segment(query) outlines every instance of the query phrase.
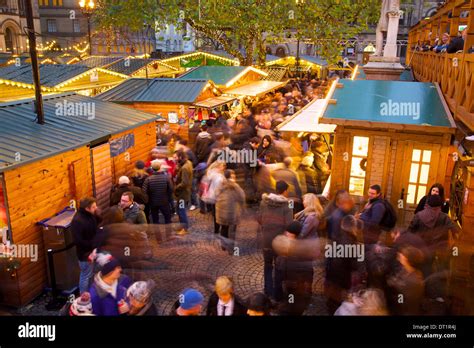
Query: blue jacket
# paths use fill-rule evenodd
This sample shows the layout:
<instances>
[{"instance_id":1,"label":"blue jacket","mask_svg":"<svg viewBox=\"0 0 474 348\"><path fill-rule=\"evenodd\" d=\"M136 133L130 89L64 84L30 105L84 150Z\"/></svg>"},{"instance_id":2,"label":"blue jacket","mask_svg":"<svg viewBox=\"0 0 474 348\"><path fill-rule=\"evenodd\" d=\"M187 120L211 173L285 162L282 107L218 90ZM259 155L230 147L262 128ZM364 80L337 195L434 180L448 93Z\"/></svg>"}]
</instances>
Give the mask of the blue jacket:
<instances>
[{"instance_id":1,"label":"blue jacket","mask_svg":"<svg viewBox=\"0 0 474 348\"><path fill-rule=\"evenodd\" d=\"M369 205L364 209L359 218L367 225L374 226L379 226L385 214L386 208L383 199L379 197L369 201Z\"/></svg>"},{"instance_id":2,"label":"blue jacket","mask_svg":"<svg viewBox=\"0 0 474 348\"><path fill-rule=\"evenodd\" d=\"M329 239L337 241L341 238L341 222L344 217L348 215L352 215L351 213L347 213L343 211L339 208L338 208L333 211L333 213L328 217L327 222L327 234Z\"/></svg>"},{"instance_id":3,"label":"blue jacket","mask_svg":"<svg viewBox=\"0 0 474 348\"><path fill-rule=\"evenodd\" d=\"M126 276L119 277L117 289L116 298L98 286L96 280L94 282L91 286L90 290L91 300L93 310L93 314L97 316L119 316L120 314L118 310L118 304L123 298L125 301L127 288L131 285L131 280Z\"/></svg>"}]
</instances>

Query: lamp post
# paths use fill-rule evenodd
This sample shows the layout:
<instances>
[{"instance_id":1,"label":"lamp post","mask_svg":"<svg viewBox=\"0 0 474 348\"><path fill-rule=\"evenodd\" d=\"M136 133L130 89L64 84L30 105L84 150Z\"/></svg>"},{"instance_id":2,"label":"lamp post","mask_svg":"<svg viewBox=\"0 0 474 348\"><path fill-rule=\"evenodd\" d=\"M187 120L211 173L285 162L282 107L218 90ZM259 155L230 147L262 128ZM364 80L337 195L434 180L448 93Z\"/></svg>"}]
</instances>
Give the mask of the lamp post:
<instances>
[{"instance_id":1,"label":"lamp post","mask_svg":"<svg viewBox=\"0 0 474 348\"><path fill-rule=\"evenodd\" d=\"M301 77L300 72L300 39L298 33L298 25L296 29L297 30L297 34L296 32L297 38L297 46L296 61L295 68L296 66L297 77ZM306 0L295 0L296 2L297 7L299 7L301 13L301 9L304 5L304 1Z\"/></svg>"},{"instance_id":2,"label":"lamp post","mask_svg":"<svg viewBox=\"0 0 474 348\"><path fill-rule=\"evenodd\" d=\"M86 16L87 20L88 28L88 33L89 51L89 55L92 55L91 31L91 25L90 20L93 12L95 8L95 4L93 0L88 0L90 1L84 0L80 0L79 3L80 8L82 13Z\"/></svg>"}]
</instances>

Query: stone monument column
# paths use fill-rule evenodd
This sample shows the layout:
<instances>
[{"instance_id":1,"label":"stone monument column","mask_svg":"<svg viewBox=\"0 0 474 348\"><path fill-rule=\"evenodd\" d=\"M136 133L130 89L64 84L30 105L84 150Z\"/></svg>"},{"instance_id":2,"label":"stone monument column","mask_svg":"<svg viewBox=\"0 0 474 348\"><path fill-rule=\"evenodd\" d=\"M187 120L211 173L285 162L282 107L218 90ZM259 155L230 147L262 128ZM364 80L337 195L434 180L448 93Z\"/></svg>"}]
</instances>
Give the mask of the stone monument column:
<instances>
[{"instance_id":1,"label":"stone monument column","mask_svg":"<svg viewBox=\"0 0 474 348\"><path fill-rule=\"evenodd\" d=\"M390 11L388 13L389 21L387 34L386 43L383 54L384 57L397 57L397 39L399 23L400 15L400 11Z\"/></svg>"},{"instance_id":2,"label":"stone monument column","mask_svg":"<svg viewBox=\"0 0 474 348\"><path fill-rule=\"evenodd\" d=\"M400 11L399 0L382 0L381 15L377 28L377 46L375 55L371 56L368 63L362 67L368 80L399 80L404 68L400 63L400 59L397 55L397 39L400 15ZM381 54L383 42L383 33L387 32L386 44L383 51L383 57Z\"/></svg>"}]
</instances>

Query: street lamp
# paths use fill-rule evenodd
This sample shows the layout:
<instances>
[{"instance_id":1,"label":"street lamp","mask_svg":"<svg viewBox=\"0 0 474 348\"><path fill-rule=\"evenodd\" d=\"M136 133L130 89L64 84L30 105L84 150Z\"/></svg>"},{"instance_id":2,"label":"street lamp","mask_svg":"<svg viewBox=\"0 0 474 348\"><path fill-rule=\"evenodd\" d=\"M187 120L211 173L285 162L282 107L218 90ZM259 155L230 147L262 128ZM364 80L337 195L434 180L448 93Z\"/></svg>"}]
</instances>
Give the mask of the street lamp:
<instances>
[{"instance_id":1,"label":"street lamp","mask_svg":"<svg viewBox=\"0 0 474 348\"><path fill-rule=\"evenodd\" d=\"M87 17L88 31L89 51L89 55L92 55L91 31L91 28L90 19L95 8L95 4L93 0L85 1L87 0L80 0L79 3L80 8L82 13Z\"/></svg>"}]
</instances>

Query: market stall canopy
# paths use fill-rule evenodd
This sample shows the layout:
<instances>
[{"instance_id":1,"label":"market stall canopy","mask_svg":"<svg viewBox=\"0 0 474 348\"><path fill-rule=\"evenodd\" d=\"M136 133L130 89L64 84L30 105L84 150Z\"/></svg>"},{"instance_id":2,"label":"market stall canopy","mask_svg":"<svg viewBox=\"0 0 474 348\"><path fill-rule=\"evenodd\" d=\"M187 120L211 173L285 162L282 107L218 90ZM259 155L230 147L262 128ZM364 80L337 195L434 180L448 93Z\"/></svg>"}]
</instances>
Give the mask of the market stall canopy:
<instances>
[{"instance_id":1,"label":"market stall canopy","mask_svg":"<svg viewBox=\"0 0 474 348\"><path fill-rule=\"evenodd\" d=\"M326 107L327 103L326 99L317 99L307 105L288 119L276 127L277 130L281 132L298 132L321 133L334 133L336 125L318 123Z\"/></svg>"},{"instance_id":2,"label":"market stall canopy","mask_svg":"<svg viewBox=\"0 0 474 348\"><path fill-rule=\"evenodd\" d=\"M42 91L46 92L87 91L114 86L128 78L128 76L100 68L91 68L79 65L55 64L40 64L40 78ZM34 85L31 64L25 64L18 67L14 65L0 68L0 101L4 102L14 100L28 98L34 96Z\"/></svg>"},{"instance_id":3,"label":"market stall canopy","mask_svg":"<svg viewBox=\"0 0 474 348\"><path fill-rule=\"evenodd\" d=\"M210 52L197 51L160 60L162 62L180 68L187 68L201 66L205 65L214 66L223 66L221 65L229 66L240 65L238 60L234 58L228 57L228 55L224 55L209 53Z\"/></svg>"},{"instance_id":4,"label":"market stall canopy","mask_svg":"<svg viewBox=\"0 0 474 348\"><path fill-rule=\"evenodd\" d=\"M373 80L340 80L333 92L327 97L331 100L320 122L346 126L354 126L368 128L380 128L400 130L409 130L440 133L446 132L454 133L456 127L438 85L431 83Z\"/></svg>"},{"instance_id":5,"label":"market stall canopy","mask_svg":"<svg viewBox=\"0 0 474 348\"><path fill-rule=\"evenodd\" d=\"M237 99L237 98L230 96L218 96L220 97L209 98L199 102L196 102L194 105L198 107L210 109L226 104L233 101Z\"/></svg>"},{"instance_id":6,"label":"market stall canopy","mask_svg":"<svg viewBox=\"0 0 474 348\"><path fill-rule=\"evenodd\" d=\"M179 69L156 59L144 58L125 57L107 66L107 70L113 71L119 73L130 76L137 77L139 75L144 77L146 74L146 69L148 69L149 76L155 76L161 74L177 74Z\"/></svg>"},{"instance_id":7,"label":"market stall canopy","mask_svg":"<svg viewBox=\"0 0 474 348\"><path fill-rule=\"evenodd\" d=\"M193 69L180 76L179 79L204 79L213 81L217 85L226 88L228 88L243 81L251 81L260 80L268 75L267 73L259 69L249 66L202 66Z\"/></svg>"},{"instance_id":8,"label":"market stall canopy","mask_svg":"<svg viewBox=\"0 0 474 348\"><path fill-rule=\"evenodd\" d=\"M117 102L133 102L138 95L149 85L150 81L149 79L137 78L130 78L115 87L104 92L96 96L95 98L106 101Z\"/></svg>"},{"instance_id":9,"label":"market stall canopy","mask_svg":"<svg viewBox=\"0 0 474 348\"><path fill-rule=\"evenodd\" d=\"M81 65L86 66L91 68L96 67L100 67L104 68L124 58L123 56L89 56L85 58L85 59L73 62L77 65Z\"/></svg>"},{"instance_id":10,"label":"market stall canopy","mask_svg":"<svg viewBox=\"0 0 474 348\"><path fill-rule=\"evenodd\" d=\"M276 81L281 81L286 80L288 79L287 74L288 76L289 71L288 67L270 66L271 67L266 67L262 69L262 70L268 74L267 76L263 78L263 80Z\"/></svg>"},{"instance_id":11,"label":"market stall canopy","mask_svg":"<svg viewBox=\"0 0 474 348\"><path fill-rule=\"evenodd\" d=\"M90 68L85 66L60 64L40 64L39 69L41 85L47 87L54 87L64 82L88 71ZM34 85L31 64L24 64L18 67L14 65L8 65L10 66L0 68L0 79L29 84Z\"/></svg>"},{"instance_id":12,"label":"market stall canopy","mask_svg":"<svg viewBox=\"0 0 474 348\"><path fill-rule=\"evenodd\" d=\"M277 56L267 56L266 64L267 66L276 65L284 65L282 66L292 65L296 64L296 56L275 57ZM300 63L302 64L315 65L319 67L327 67L328 65L327 61L317 56L302 55L298 58L300 58Z\"/></svg>"},{"instance_id":13,"label":"market stall canopy","mask_svg":"<svg viewBox=\"0 0 474 348\"><path fill-rule=\"evenodd\" d=\"M27 99L14 102L0 104L0 137L2 145L0 149L0 172L8 168L19 166L77 148L128 130L155 120L158 116L126 107L73 93L64 93L51 96L44 97L44 103L45 125L40 125L34 121L37 117L33 107L33 99ZM82 109L84 116L69 115L71 104L73 110L79 105L89 105ZM16 153L21 153L21 161L16 161ZM89 111L93 111L93 117L89 117Z\"/></svg>"},{"instance_id":14,"label":"market stall canopy","mask_svg":"<svg viewBox=\"0 0 474 348\"><path fill-rule=\"evenodd\" d=\"M281 87L286 85L286 82L274 81L256 81L251 83L244 85L231 89L225 91L225 94L229 95L246 96L256 97L273 91Z\"/></svg>"},{"instance_id":15,"label":"market stall canopy","mask_svg":"<svg viewBox=\"0 0 474 348\"><path fill-rule=\"evenodd\" d=\"M166 78L144 79L133 78L125 81L116 87L97 96L98 99L109 101L127 103L143 102L156 103L177 103L192 104L196 102L198 98L203 92L209 88L215 93L219 92L211 81L203 79L176 79Z\"/></svg>"}]
</instances>

